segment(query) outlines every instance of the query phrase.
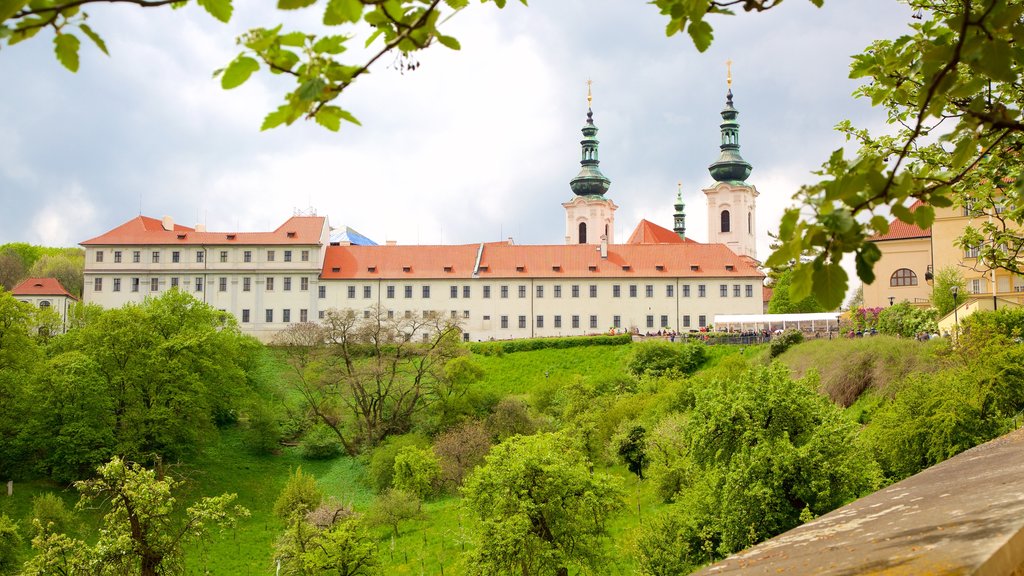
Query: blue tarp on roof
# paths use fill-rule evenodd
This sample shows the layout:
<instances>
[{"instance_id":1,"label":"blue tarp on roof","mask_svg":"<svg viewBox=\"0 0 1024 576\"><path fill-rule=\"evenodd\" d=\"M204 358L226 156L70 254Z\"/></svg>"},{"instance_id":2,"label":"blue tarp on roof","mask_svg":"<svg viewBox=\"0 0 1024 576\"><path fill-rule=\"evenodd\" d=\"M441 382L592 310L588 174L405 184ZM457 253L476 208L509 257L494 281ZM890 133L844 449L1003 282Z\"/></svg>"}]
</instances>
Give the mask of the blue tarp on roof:
<instances>
[{"instance_id":1,"label":"blue tarp on roof","mask_svg":"<svg viewBox=\"0 0 1024 576\"><path fill-rule=\"evenodd\" d=\"M377 246L378 244L352 228L347 226L343 226L331 230L330 237L330 244L337 245L343 242L347 242L352 245L363 246Z\"/></svg>"}]
</instances>

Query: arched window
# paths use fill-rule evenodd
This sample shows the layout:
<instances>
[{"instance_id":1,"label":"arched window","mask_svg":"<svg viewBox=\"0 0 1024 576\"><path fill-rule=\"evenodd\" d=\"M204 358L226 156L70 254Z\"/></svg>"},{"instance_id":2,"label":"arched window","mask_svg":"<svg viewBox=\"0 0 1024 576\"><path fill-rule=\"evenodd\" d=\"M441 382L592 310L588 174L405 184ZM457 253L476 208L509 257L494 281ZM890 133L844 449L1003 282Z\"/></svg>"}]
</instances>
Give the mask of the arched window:
<instances>
[{"instance_id":1,"label":"arched window","mask_svg":"<svg viewBox=\"0 0 1024 576\"><path fill-rule=\"evenodd\" d=\"M748 211L748 233L752 235L753 234L752 225L752 213Z\"/></svg>"},{"instance_id":2,"label":"arched window","mask_svg":"<svg viewBox=\"0 0 1024 576\"><path fill-rule=\"evenodd\" d=\"M580 244L587 244L587 231L585 222L580 222L578 229L578 236Z\"/></svg>"},{"instance_id":3,"label":"arched window","mask_svg":"<svg viewBox=\"0 0 1024 576\"><path fill-rule=\"evenodd\" d=\"M605 239L607 239L610 237L609 234L609 226L607 223L605 226L604 235Z\"/></svg>"},{"instance_id":4,"label":"arched window","mask_svg":"<svg viewBox=\"0 0 1024 576\"><path fill-rule=\"evenodd\" d=\"M895 271L892 275L890 281L890 286L914 286L918 285L918 280L916 274L911 270L906 268L902 268Z\"/></svg>"},{"instance_id":5,"label":"arched window","mask_svg":"<svg viewBox=\"0 0 1024 576\"><path fill-rule=\"evenodd\" d=\"M730 232L731 228L730 223L730 214L728 210L723 210L721 214L721 232L725 233Z\"/></svg>"},{"instance_id":6,"label":"arched window","mask_svg":"<svg viewBox=\"0 0 1024 576\"><path fill-rule=\"evenodd\" d=\"M50 301L44 300L39 302L39 307L42 308L49 308L51 305Z\"/></svg>"}]
</instances>

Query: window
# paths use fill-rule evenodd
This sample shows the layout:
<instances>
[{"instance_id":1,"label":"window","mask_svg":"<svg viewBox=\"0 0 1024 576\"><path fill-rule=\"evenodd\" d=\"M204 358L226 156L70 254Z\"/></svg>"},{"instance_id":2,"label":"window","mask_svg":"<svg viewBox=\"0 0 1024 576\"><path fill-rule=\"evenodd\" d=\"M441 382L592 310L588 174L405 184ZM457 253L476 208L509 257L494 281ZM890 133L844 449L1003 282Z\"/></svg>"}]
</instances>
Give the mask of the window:
<instances>
[{"instance_id":1,"label":"window","mask_svg":"<svg viewBox=\"0 0 1024 576\"><path fill-rule=\"evenodd\" d=\"M227 288L227 278L225 277L220 277L218 283L218 291L221 292L226 292Z\"/></svg>"},{"instance_id":2,"label":"window","mask_svg":"<svg viewBox=\"0 0 1024 576\"><path fill-rule=\"evenodd\" d=\"M160 262L160 252L158 251L152 251L151 255L151 259L152 263L156 264Z\"/></svg>"},{"instance_id":3,"label":"window","mask_svg":"<svg viewBox=\"0 0 1024 576\"><path fill-rule=\"evenodd\" d=\"M412 294L413 288L411 285L407 285L403 287L404 297L408 299L412 298Z\"/></svg>"},{"instance_id":4,"label":"window","mask_svg":"<svg viewBox=\"0 0 1024 576\"><path fill-rule=\"evenodd\" d=\"M483 287L483 298L488 299L491 297L491 287L488 285Z\"/></svg>"},{"instance_id":5,"label":"window","mask_svg":"<svg viewBox=\"0 0 1024 576\"><path fill-rule=\"evenodd\" d=\"M556 298L561 298L562 293L561 295L562 290L561 289L561 285L554 285L553 288L553 297Z\"/></svg>"},{"instance_id":6,"label":"window","mask_svg":"<svg viewBox=\"0 0 1024 576\"><path fill-rule=\"evenodd\" d=\"M284 262L291 262L292 260L292 251L290 250L284 250L283 253L283 258Z\"/></svg>"},{"instance_id":7,"label":"window","mask_svg":"<svg viewBox=\"0 0 1024 576\"><path fill-rule=\"evenodd\" d=\"M458 286L451 286L450 289L450 298L454 299L459 297L458 296Z\"/></svg>"},{"instance_id":8,"label":"window","mask_svg":"<svg viewBox=\"0 0 1024 576\"><path fill-rule=\"evenodd\" d=\"M571 285L571 297L574 298L578 298L580 294L580 286L578 285Z\"/></svg>"},{"instance_id":9,"label":"window","mask_svg":"<svg viewBox=\"0 0 1024 576\"><path fill-rule=\"evenodd\" d=\"M980 251L980 246L972 246L965 249L964 254L964 258L978 258Z\"/></svg>"},{"instance_id":10,"label":"window","mask_svg":"<svg viewBox=\"0 0 1024 576\"><path fill-rule=\"evenodd\" d=\"M172 263L180 263L180 251L172 251Z\"/></svg>"},{"instance_id":11,"label":"window","mask_svg":"<svg viewBox=\"0 0 1024 576\"><path fill-rule=\"evenodd\" d=\"M633 298L637 297L637 285L630 285L629 288L629 295L632 299Z\"/></svg>"},{"instance_id":12,"label":"window","mask_svg":"<svg viewBox=\"0 0 1024 576\"><path fill-rule=\"evenodd\" d=\"M310 258L310 251L308 250L302 250L300 254L300 258L302 262L308 262Z\"/></svg>"},{"instance_id":13,"label":"window","mask_svg":"<svg viewBox=\"0 0 1024 576\"><path fill-rule=\"evenodd\" d=\"M595 298L597 297L598 289L597 285L593 284L589 286L589 294L590 298Z\"/></svg>"},{"instance_id":14,"label":"window","mask_svg":"<svg viewBox=\"0 0 1024 576\"><path fill-rule=\"evenodd\" d=\"M324 319L325 317L325 311L321 310L322 311L318 311L318 318L320 319Z\"/></svg>"},{"instance_id":15,"label":"window","mask_svg":"<svg viewBox=\"0 0 1024 576\"><path fill-rule=\"evenodd\" d=\"M652 315L647 315L646 318L646 327L649 328L654 328L654 316Z\"/></svg>"},{"instance_id":16,"label":"window","mask_svg":"<svg viewBox=\"0 0 1024 576\"><path fill-rule=\"evenodd\" d=\"M243 277L242 282L242 290L243 292L247 292L251 291L251 277Z\"/></svg>"},{"instance_id":17,"label":"window","mask_svg":"<svg viewBox=\"0 0 1024 576\"><path fill-rule=\"evenodd\" d=\"M364 286L363 287L363 297L364 299L368 299L372 298L372 287L368 285Z\"/></svg>"},{"instance_id":18,"label":"window","mask_svg":"<svg viewBox=\"0 0 1024 576\"><path fill-rule=\"evenodd\" d=\"M521 298L525 298L527 290L526 289L526 285L519 285L518 288L518 297Z\"/></svg>"},{"instance_id":19,"label":"window","mask_svg":"<svg viewBox=\"0 0 1024 576\"><path fill-rule=\"evenodd\" d=\"M536 288L536 298L543 298L544 296L544 286L542 285L537 285Z\"/></svg>"},{"instance_id":20,"label":"window","mask_svg":"<svg viewBox=\"0 0 1024 576\"><path fill-rule=\"evenodd\" d=\"M587 232L586 223L581 222L578 227L579 244L585 244L587 241Z\"/></svg>"},{"instance_id":21,"label":"window","mask_svg":"<svg viewBox=\"0 0 1024 576\"><path fill-rule=\"evenodd\" d=\"M621 286L619 285L613 285L613 297L617 298L621 296Z\"/></svg>"},{"instance_id":22,"label":"window","mask_svg":"<svg viewBox=\"0 0 1024 576\"><path fill-rule=\"evenodd\" d=\"M970 291L975 294L982 293L983 289L982 279L973 279L971 282Z\"/></svg>"},{"instance_id":23,"label":"window","mask_svg":"<svg viewBox=\"0 0 1024 576\"><path fill-rule=\"evenodd\" d=\"M283 309L282 312L282 322L289 323L290 321L290 309Z\"/></svg>"},{"instance_id":24,"label":"window","mask_svg":"<svg viewBox=\"0 0 1024 576\"><path fill-rule=\"evenodd\" d=\"M470 286L466 285L467 286L463 286L463 292L462 290L463 298L470 298L471 296L471 291Z\"/></svg>"},{"instance_id":25,"label":"window","mask_svg":"<svg viewBox=\"0 0 1024 576\"><path fill-rule=\"evenodd\" d=\"M201 277L196 277L195 280L195 291L198 292L202 292L204 289L203 282L203 278Z\"/></svg>"},{"instance_id":26,"label":"window","mask_svg":"<svg viewBox=\"0 0 1024 576\"><path fill-rule=\"evenodd\" d=\"M590 318L590 328L595 330L598 326L598 319L597 315L591 315Z\"/></svg>"},{"instance_id":27,"label":"window","mask_svg":"<svg viewBox=\"0 0 1024 576\"><path fill-rule=\"evenodd\" d=\"M683 326L684 328L688 328L691 326L691 322L690 317L689 315L684 315L683 318Z\"/></svg>"},{"instance_id":28,"label":"window","mask_svg":"<svg viewBox=\"0 0 1024 576\"><path fill-rule=\"evenodd\" d=\"M246 323L250 322L250 310L248 309L242 309L241 322Z\"/></svg>"},{"instance_id":29,"label":"window","mask_svg":"<svg viewBox=\"0 0 1024 576\"><path fill-rule=\"evenodd\" d=\"M518 318L518 325L520 329L525 329L527 326L526 327L527 317L524 315L520 315Z\"/></svg>"},{"instance_id":30,"label":"window","mask_svg":"<svg viewBox=\"0 0 1024 576\"><path fill-rule=\"evenodd\" d=\"M890 286L914 286L918 285L918 280L916 274L911 270L906 268L902 268L895 271L890 278Z\"/></svg>"},{"instance_id":31,"label":"window","mask_svg":"<svg viewBox=\"0 0 1024 576\"><path fill-rule=\"evenodd\" d=\"M353 300L356 296L356 287L354 286L348 286L347 289L347 297ZM322 289L325 287L319 287Z\"/></svg>"},{"instance_id":32,"label":"window","mask_svg":"<svg viewBox=\"0 0 1024 576\"><path fill-rule=\"evenodd\" d=\"M302 323L308 322L308 310L306 309L300 309L300 322L304 322Z\"/></svg>"},{"instance_id":33,"label":"window","mask_svg":"<svg viewBox=\"0 0 1024 576\"><path fill-rule=\"evenodd\" d=\"M698 297L702 297L700 298L706 297L706 285L702 284L698 285Z\"/></svg>"},{"instance_id":34,"label":"window","mask_svg":"<svg viewBox=\"0 0 1024 576\"><path fill-rule=\"evenodd\" d=\"M151 278L150 281L150 290L151 292L155 292L159 290L159 279L157 278Z\"/></svg>"},{"instance_id":35,"label":"window","mask_svg":"<svg viewBox=\"0 0 1024 576\"><path fill-rule=\"evenodd\" d=\"M753 234L752 216L752 212L748 212L748 234Z\"/></svg>"},{"instance_id":36,"label":"window","mask_svg":"<svg viewBox=\"0 0 1024 576\"><path fill-rule=\"evenodd\" d=\"M363 313L363 318L365 319L369 319L370 317L370 310L364 310Z\"/></svg>"},{"instance_id":37,"label":"window","mask_svg":"<svg viewBox=\"0 0 1024 576\"><path fill-rule=\"evenodd\" d=\"M500 288L500 297L504 299L504 298L508 298L508 286L503 284Z\"/></svg>"},{"instance_id":38,"label":"window","mask_svg":"<svg viewBox=\"0 0 1024 576\"><path fill-rule=\"evenodd\" d=\"M135 263L139 263L141 258L141 254L140 251L133 251L132 262Z\"/></svg>"},{"instance_id":39,"label":"window","mask_svg":"<svg viewBox=\"0 0 1024 576\"><path fill-rule=\"evenodd\" d=\"M645 297L650 298L654 296L654 286L652 285L646 285L645 288Z\"/></svg>"},{"instance_id":40,"label":"window","mask_svg":"<svg viewBox=\"0 0 1024 576\"><path fill-rule=\"evenodd\" d=\"M504 329L508 329L508 316L503 314L500 318L500 327Z\"/></svg>"},{"instance_id":41,"label":"window","mask_svg":"<svg viewBox=\"0 0 1024 576\"><path fill-rule=\"evenodd\" d=\"M275 251L273 250L268 250L266 254L266 261L269 262L274 262L275 260Z\"/></svg>"},{"instance_id":42,"label":"window","mask_svg":"<svg viewBox=\"0 0 1024 576\"><path fill-rule=\"evenodd\" d=\"M245 250L243 253L243 262L246 263L251 263L252 259L252 251L250 250Z\"/></svg>"},{"instance_id":43,"label":"window","mask_svg":"<svg viewBox=\"0 0 1024 576\"><path fill-rule=\"evenodd\" d=\"M326 298L326 286L318 286L318 299L322 299Z\"/></svg>"},{"instance_id":44,"label":"window","mask_svg":"<svg viewBox=\"0 0 1024 576\"><path fill-rule=\"evenodd\" d=\"M172 277L171 280L170 285L172 289L178 287L179 285L179 278L177 277Z\"/></svg>"},{"instance_id":45,"label":"window","mask_svg":"<svg viewBox=\"0 0 1024 576\"><path fill-rule=\"evenodd\" d=\"M273 322L273 310L271 309L266 309L265 312L265 322L269 323Z\"/></svg>"},{"instance_id":46,"label":"window","mask_svg":"<svg viewBox=\"0 0 1024 576\"><path fill-rule=\"evenodd\" d=\"M391 299L395 298L395 286L389 284L386 288L386 298Z\"/></svg>"},{"instance_id":47,"label":"window","mask_svg":"<svg viewBox=\"0 0 1024 576\"><path fill-rule=\"evenodd\" d=\"M740 297L741 293L741 285L737 284L736 283L733 287L733 297Z\"/></svg>"},{"instance_id":48,"label":"window","mask_svg":"<svg viewBox=\"0 0 1024 576\"><path fill-rule=\"evenodd\" d=\"M562 328L561 317L560 315L555 315L553 320L554 328Z\"/></svg>"},{"instance_id":49,"label":"window","mask_svg":"<svg viewBox=\"0 0 1024 576\"><path fill-rule=\"evenodd\" d=\"M421 290L422 298L426 299L430 298L430 286L428 285L424 285Z\"/></svg>"},{"instance_id":50,"label":"window","mask_svg":"<svg viewBox=\"0 0 1024 576\"><path fill-rule=\"evenodd\" d=\"M572 315L571 320L571 327L577 329L580 327L580 319L579 315Z\"/></svg>"},{"instance_id":51,"label":"window","mask_svg":"<svg viewBox=\"0 0 1024 576\"><path fill-rule=\"evenodd\" d=\"M122 261L122 252L120 251L114 251L114 263L121 263Z\"/></svg>"},{"instance_id":52,"label":"window","mask_svg":"<svg viewBox=\"0 0 1024 576\"><path fill-rule=\"evenodd\" d=\"M121 279L119 278L114 278L113 281L113 291L115 292L119 292L121 287Z\"/></svg>"},{"instance_id":53,"label":"window","mask_svg":"<svg viewBox=\"0 0 1024 576\"><path fill-rule=\"evenodd\" d=\"M221 250L219 254L219 261L222 263L227 263L228 261L228 251L224 250Z\"/></svg>"},{"instance_id":54,"label":"window","mask_svg":"<svg viewBox=\"0 0 1024 576\"><path fill-rule=\"evenodd\" d=\"M103 252L98 250L95 254L95 262L102 263L103 261Z\"/></svg>"},{"instance_id":55,"label":"window","mask_svg":"<svg viewBox=\"0 0 1024 576\"><path fill-rule=\"evenodd\" d=\"M683 292L683 297L690 297L690 286L688 285L684 285L682 286Z\"/></svg>"},{"instance_id":56,"label":"window","mask_svg":"<svg viewBox=\"0 0 1024 576\"><path fill-rule=\"evenodd\" d=\"M666 285L666 297L674 297L674 286L673 284L670 284Z\"/></svg>"},{"instance_id":57,"label":"window","mask_svg":"<svg viewBox=\"0 0 1024 576\"><path fill-rule=\"evenodd\" d=\"M706 327L706 316L704 315L700 315L698 319L699 327L703 328Z\"/></svg>"},{"instance_id":58,"label":"window","mask_svg":"<svg viewBox=\"0 0 1024 576\"><path fill-rule=\"evenodd\" d=\"M286 291L291 291L292 283L292 278L290 277L284 277L283 280L283 290Z\"/></svg>"},{"instance_id":59,"label":"window","mask_svg":"<svg viewBox=\"0 0 1024 576\"><path fill-rule=\"evenodd\" d=\"M274 278L272 277L267 277L265 281L265 290L268 291L273 291L274 289Z\"/></svg>"},{"instance_id":60,"label":"window","mask_svg":"<svg viewBox=\"0 0 1024 576\"><path fill-rule=\"evenodd\" d=\"M199 249L196 253L196 263L204 263L205 259L205 252Z\"/></svg>"},{"instance_id":61,"label":"window","mask_svg":"<svg viewBox=\"0 0 1024 576\"><path fill-rule=\"evenodd\" d=\"M300 290L303 291L308 291L309 289L309 278L307 277L304 277L300 278Z\"/></svg>"},{"instance_id":62,"label":"window","mask_svg":"<svg viewBox=\"0 0 1024 576\"><path fill-rule=\"evenodd\" d=\"M612 323L614 328L620 328L621 326L621 316L617 315L614 315L613 318L613 323Z\"/></svg>"},{"instance_id":63,"label":"window","mask_svg":"<svg viewBox=\"0 0 1024 576\"><path fill-rule=\"evenodd\" d=\"M465 319L469 319L470 317L470 311L468 310L463 310L463 318Z\"/></svg>"},{"instance_id":64,"label":"window","mask_svg":"<svg viewBox=\"0 0 1024 576\"><path fill-rule=\"evenodd\" d=\"M666 315L661 315L660 320L660 327L663 328L667 328L669 325L668 316Z\"/></svg>"},{"instance_id":65,"label":"window","mask_svg":"<svg viewBox=\"0 0 1024 576\"><path fill-rule=\"evenodd\" d=\"M131 292L139 292L140 288L140 279L137 277L135 277L131 279Z\"/></svg>"},{"instance_id":66,"label":"window","mask_svg":"<svg viewBox=\"0 0 1024 576\"><path fill-rule=\"evenodd\" d=\"M745 287L745 296L749 298L754 296L753 295L753 285L749 284L748 283Z\"/></svg>"},{"instance_id":67,"label":"window","mask_svg":"<svg viewBox=\"0 0 1024 576\"><path fill-rule=\"evenodd\" d=\"M730 214L728 210L723 210L721 214L721 232L725 233L730 232L731 227L730 224Z\"/></svg>"}]
</instances>

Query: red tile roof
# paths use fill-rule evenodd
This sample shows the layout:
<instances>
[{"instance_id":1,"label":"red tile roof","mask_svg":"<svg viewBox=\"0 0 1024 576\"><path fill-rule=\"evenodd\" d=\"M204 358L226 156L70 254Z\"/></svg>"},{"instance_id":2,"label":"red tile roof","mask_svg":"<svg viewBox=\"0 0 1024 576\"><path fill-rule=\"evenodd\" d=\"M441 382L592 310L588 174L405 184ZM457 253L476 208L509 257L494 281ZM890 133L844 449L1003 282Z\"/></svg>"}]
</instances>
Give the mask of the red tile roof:
<instances>
[{"instance_id":1,"label":"red tile roof","mask_svg":"<svg viewBox=\"0 0 1024 576\"><path fill-rule=\"evenodd\" d=\"M602 259L597 245L511 245L507 243L489 243L484 245L480 260L479 278L562 278L637 277L764 277L762 273L745 258L738 256L724 245L689 242L683 244L641 244L609 245L607 259ZM332 246L327 249L322 275L323 279L421 279L472 278L480 244L441 246Z\"/></svg>"},{"instance_id":2,"label":"red tile roof","mask_svg":"<svg viewBox=\"0 0 1024 576\"><path fill-rule=\"evenodd\" d=\"M638 224L629 238L626 243L629 244L680 244L686 242L692 242L692 240L682 238L675 232L653 223L643 218Z\"/></svg>"},{"instance_id":3,"label":"red tile roof","mask_svg":"<svg viewBox=\"0 0 1024 576\"><path fill-rule=\"evenodd\" d=\"M73 299L78 299L63 287L59 280L55 278L27 278L12 289L11 293L16 296L66 296Z\"/></svg>"},{"instance_id":4,"label":"red tile roof","mask_svg":"<svg viewBox=\"0 0 1024 576\"><path fill-rule=\"evenodd\" d=\"M293 216L273 232L201 232L189 227L174 224L171 230L165 230L161 220L144 216L139 216L97 237L81 242L81 245L218 245L241 244L246 245L265 244L276 245L299 244L304 245L320 243L326 218L318 216Z\"/></svg>"},{"instance_id":5,"label":"red tile roof","mask_svg":"<svg viewBox=\"0 0 1024 576\"><path fill-rule=\"evenodd\" d=\"M881 241L920 238L927 238L931 236L931 232L930 228L925 230L914 224L908 224L898 219L894 219L890 222L887 234L875 235L867 239L870 241ZM914 211L924 203L921 200L917 200L908 208L912 212Z\"/></svg>"}]
</instances>

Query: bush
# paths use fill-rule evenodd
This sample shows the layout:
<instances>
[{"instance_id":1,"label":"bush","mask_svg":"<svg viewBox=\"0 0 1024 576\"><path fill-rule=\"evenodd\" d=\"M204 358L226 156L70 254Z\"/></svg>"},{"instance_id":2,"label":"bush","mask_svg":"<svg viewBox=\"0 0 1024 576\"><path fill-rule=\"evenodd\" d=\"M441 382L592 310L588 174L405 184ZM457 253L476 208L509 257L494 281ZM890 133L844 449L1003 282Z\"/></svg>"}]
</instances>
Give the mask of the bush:
<instances>
[{"instance_id":1,"label":"bush","mask_svg":"<svg viewBox=\"0 0 1024 576\"><path fill-rule=\"evenodd\" d=\"M704 344L698 343L676 344L658 340L640 343L636 345L634 352L627 365L628 371L637 376L645 375L659 376L671 371L675 371L681 374L688 374L697 370L707 360L707 352Z\"/></svg>"},{"instance_id":2,"label":"bush","mask_svg":"<svg viewBox=\"0 0 1024 576\"><path fill-rule=\"evenodd\" d=\"M439 459L430 448L423 449L412 446L406 446L399 450L395 456L393 484L396 489L412 493L422 500L427 498L435 493L439 483L441 471Z\"/></svg>"},{"instance_id":3,"label":"bush","mask_svg":"<svg viewBox=\"0 0 1024 576\"><path fill-rule=\"evenodd\" d=\"M18 558L19 552L22 542L17 523L15 522L5 514L0 514L0 574L13 574L18 567Z\"/></svg>"},{"instance_id":4,"label":"bush","mask_svg":"<svg viewBox=\"0 0 1024 576\"><path fill-rule=\"evenodd\" d=\"M529 413L529 408L526 402L517 398L506 397L495 406L494 411L487 419L486 425L493 437L500 441L515 435L530 435L536 432L538 428L536 421Z\"/></svg>"},{"instance_id":5,"label":"bush","mask_svg":"<svg viewBox=\"0 0 1024 576\"><path fill-rule=\"evenodd\" d=\"M278 449L281 436L281 429L276 415L271 407L258 402L251 407L248 422L243 434L243 443L250 452L257 455L268 455Z\"/></svg>"},{"instance_id":6,"label":"bush","mask_svg":"<svg viewBox=\"0 0 1024 576\"><path fill-rule=\"evenodd\" d=\"M782 354L792 346L799 343L803 342L804 338L803 333L795 329L789 329L773 338L770 344L770 357L774 358Z\"/></svg>"},{"instance_id":7,"label":"bush","mask_svg":"<svg viewBox=\"0 0 1024 576\"><path fill-rule=\"evenodd\" d=\"M396 456L403 447L412 446L422 448L430 445L424 437L414 434L407 434L388 437L385 441L376 447L370 454L367 467L368 481L369 485L379 493L383 493L393 486Z\"/></svg>"},{"instance_id":8,"label":"bush","mask_svg":"<svg viewBox=\"0 0 1024 576\"><path fill-rule=\"evenodd\" d=\"M420 511L420 502L414 494L396 489L389 489L374 500L370 507L367 518L372 525L381 526L388 526L392 528L394 537L399 537L399 526L401 522L419 517Z\"/></svg>"},{"instance_id":9,"label":"bush","mask_svg":"<svg viewBox=\"0 0 1024 576\"><path fill-rule=\"evenodd\" d=\"M491 447L490 435L484 425L480 422L467 422L438 436L434 443L433 450L440 460L441 470L441 481L448 489L455 489L462 485L463 479L481 463Z\"/></svg>"},{"instance_id":10,"label":"bush","mask_svg":"<svg viewBox=\"0 0 1024 576\"><path fill-rule=\"evenodd\" d=\"M46 533L55 533L62 534L70 531L74 523L74 516L71 511L67 509L64 500L54 493L44 493L32 498L32 518L38 520L40 529Z\"/></svg>"},{"instance_id":11,"label":"bush","mask_svg":"<svg viewBox=\"0 0 1024 576\"><path fill-rule=\"evenodd\" d=\"M905 337L913 337L922 332L932 333L937 332L936 309L923 309L915 307L908 302L901 302L885 309L879 314L877 328L880 333Z\"/></svg>"},{"instance_id":12,"label":"bush","mask_svg":"<svg viewBox=\"0 0 1024 576\"><path fill-rule=\"evenodd\" d=\"M276 501L273 508L274 516L286 521L295 516L303 516L319 507L323 499L323 494L312 475L303 474L299 466L289 478Z\"/></svg>"},{"instance_id":13,"label":"bush","mask_svg":"<svg viewBox=\"0 0 1024 576\"><path fill-rule=\"evenodd\" d=\"M633 338L628 334L611 336L607 335L555 338L520 339L515 340L472 343L468 344L470 351L477 354L488 356L500 356L507 353L538 350L550 348L562 349L586 346L612 346L630 344Z\"/></svg>"},{"instance_id":14,"label":"bush","mask_svg":"<svg viewBox=\"0 0 1024 576\"><path fill-rule=\"evenodd\" d=\"M329 427L322 425L318 425L307 433L301 444L303 458L314 460L322 460L334 458L342 453L342 446L336 434Z\"/></svg>"}]
</instances>

